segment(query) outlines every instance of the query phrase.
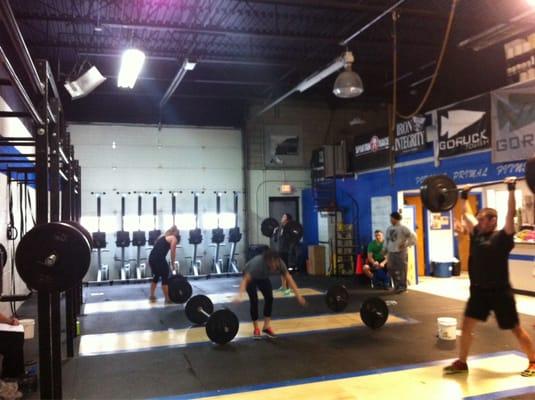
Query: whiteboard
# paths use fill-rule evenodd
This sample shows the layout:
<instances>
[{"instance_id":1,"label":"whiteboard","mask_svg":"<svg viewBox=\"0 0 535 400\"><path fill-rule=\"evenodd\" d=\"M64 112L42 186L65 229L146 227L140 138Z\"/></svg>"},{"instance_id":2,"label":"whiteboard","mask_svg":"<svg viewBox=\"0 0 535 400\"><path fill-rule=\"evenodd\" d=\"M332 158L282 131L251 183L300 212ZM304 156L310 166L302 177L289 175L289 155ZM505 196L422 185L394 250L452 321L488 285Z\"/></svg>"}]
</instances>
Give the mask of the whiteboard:
<instances>
[{"instance_id":1,"label":"whiteboard","mask_svg":"<svg viewBox=\"0 0 535 400\"><path fill-rule=\"evenodd\" d=\"M380 196L378 197L371 197L371 210L372 232L372 236L376 229L385 232L390 225L390 215L392 211L392 200L391 196Z\"/></svg>"}]
</instances>

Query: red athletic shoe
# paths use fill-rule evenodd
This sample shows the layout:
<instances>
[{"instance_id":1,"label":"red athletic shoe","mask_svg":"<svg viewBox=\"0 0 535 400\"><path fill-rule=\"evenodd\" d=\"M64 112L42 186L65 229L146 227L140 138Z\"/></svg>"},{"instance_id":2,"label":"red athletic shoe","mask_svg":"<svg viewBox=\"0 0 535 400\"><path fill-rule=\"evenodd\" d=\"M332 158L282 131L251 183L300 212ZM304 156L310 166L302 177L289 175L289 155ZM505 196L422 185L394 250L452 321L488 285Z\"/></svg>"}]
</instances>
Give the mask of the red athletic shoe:
<instances>
[{"instance_id":1,"label":"red athletic shoe","mask_svg":"<svg viewBox=\"0 0 535 400\"><path fill-rule=\"evenodd\" d=\"M450 365L443 368L443 373L446 375L456 374L463 373L468 373L468 365L460 360L456 360Z\"/></svg>"},{"instance_id":2,"label":"red athletic shoe","mask_svg":"<svg viewBox=\"0 0 535 400\"><path fill-rule=\"evenodd\" d=\"M276 338L277 336L271 327L268 328L264 329L263 328L263 333L270 338Z\"/></svg>"},{"instance_id":3,"label":"red athletic shoe","mask_svg":"<svg viewBox=\"0 0 535 400\"><path fill-rule=\"evenodd\" d=\"M259 328L255 328L254 331L253 335L253 339L261 339L262 335L261 337L260 329Z\"/></svg>"}]
</instances>

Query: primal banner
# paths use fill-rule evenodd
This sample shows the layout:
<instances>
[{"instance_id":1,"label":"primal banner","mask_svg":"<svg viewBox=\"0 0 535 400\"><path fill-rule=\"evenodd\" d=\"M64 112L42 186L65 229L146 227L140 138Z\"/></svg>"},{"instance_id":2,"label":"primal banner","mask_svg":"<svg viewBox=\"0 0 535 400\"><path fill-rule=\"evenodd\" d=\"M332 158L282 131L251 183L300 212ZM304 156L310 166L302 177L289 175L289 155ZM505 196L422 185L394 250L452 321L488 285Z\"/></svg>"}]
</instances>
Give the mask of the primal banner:
<instances>
[{"instance_id":1,"label":"primal banner","mask_svg":"<svg viewBox=\"0 0 535 400\"><path fill-rule=\"evenodd\" d=\"M486 94L472 99L461 102L443 109L437 110L438 135L439 158L441 158L483 149L490 147L491 139L490 131L489 102L489 95Z\"/></svg>"},{"instance_id":2,"label":"primal banner","mask_svg":"<svg viewBox=\"0 0 535 400\"><path fill-rule=\"evenodd\" d=\"M412 118L396 124L395 141L395 145L394 149L396 153L401 154L420 150L425 148L426 144L426 138L425 127L426 117L422 115L417 115Z\"/></svg>"},{"instance_id":3,"label":"primal banner","mask_svg":"<svg viewBox=\"0 0 535 400\"><path fill-rule=\"evenodd\" d=\"M491 96L492 102L492 126L493 134L492 157L493 163L498 163L512 161L525 160L535 154L535 84L528 86L524 86L515 88L503 89L492 92Z\"/></svg>"}]
</instances>

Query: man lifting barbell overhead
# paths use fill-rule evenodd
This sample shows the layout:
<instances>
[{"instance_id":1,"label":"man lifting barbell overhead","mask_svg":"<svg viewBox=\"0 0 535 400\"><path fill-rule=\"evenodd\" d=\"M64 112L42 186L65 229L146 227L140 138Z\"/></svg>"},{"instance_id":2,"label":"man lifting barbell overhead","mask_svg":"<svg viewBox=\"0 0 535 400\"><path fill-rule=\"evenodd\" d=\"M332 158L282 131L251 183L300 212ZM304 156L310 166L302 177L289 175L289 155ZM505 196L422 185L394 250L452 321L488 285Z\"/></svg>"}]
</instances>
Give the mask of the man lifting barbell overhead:
<instances>
[{"instance_id":1,"label":"man lifting barbell overhead","mask_svg":"<svg viewBox=\"0 0 535 400\"><path fill-rule=\"evenodd\" d=\"M496 230L497 222L497 211L491 208L483 208L474 216L467 198L470 186L464 187L461 191L461 197L463 213L463 222L466 230L470 235L469 275L470 281L470 296L467 303L463 320L459 359L443 369L445 374L468 373L467 358L472 341L472 334L477 321L486 321L491 310L495 315L500 329L510 329L518 340L523 352L527 355L529 362L528 368L520 374L526 377L535 377L535 351L533 343L525 329L520 325L513 292L509 280L508 257L514 246L514 219L516 207L514 194L516 178L508 178L504 181L508 189L508 208L504 227L500 230Z\"/></svg>"},{"instance_id":2,"label":"man lifting barbell overhead","mask_svg":"<svg viewBox=\"0 0 535 400\"><path fill-rule=\"evenodd\" d=\"M254 331L253 335L255 339L261 338L261 334L258 323L258 299L257 290L260 290L264 298L264 322L262 331L267 337L275 338L276 336L271 326L271 321L273 298L273 290L269 275L277 272L286 279L288 284L295 294L297 300L302 306L306 305L306 301L300 293L296 284L288 270L286 265L278 253L272 250L267 250L263 253L254 257L245 265L243 278L239 290L239 295L235 297L235 302L238 302L246 290L249 297L250 305L250 313L254 327Z\"/></svg>"},{"instance_id":3,"label":"man lifting barbell overhead","mask_svg":"<svg viewBox=\"0 0 535 400\"><path fill-rule=\"evenodd\" d=\"M162 291L164 295L166 304L172 303L169 297L168 283L170 272L169 264L166 259L167 254L170 250L171 265L174 265L176 258L176 247L180 241L180 234L178 228L174 225L157 239L149 256L149 263L153 276L153 277L150 287L150 295L149 300L152 302L156 301L155 291L159 280L161 279Z\"/></svg>"}]
</instances>

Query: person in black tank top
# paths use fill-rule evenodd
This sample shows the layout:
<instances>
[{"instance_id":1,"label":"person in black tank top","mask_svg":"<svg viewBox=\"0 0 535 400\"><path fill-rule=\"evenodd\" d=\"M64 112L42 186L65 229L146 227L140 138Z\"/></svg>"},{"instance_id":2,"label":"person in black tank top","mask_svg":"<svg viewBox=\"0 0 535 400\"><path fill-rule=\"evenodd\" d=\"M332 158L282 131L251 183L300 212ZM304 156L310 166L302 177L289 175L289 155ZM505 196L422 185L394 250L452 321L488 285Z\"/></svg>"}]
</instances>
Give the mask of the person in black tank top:
<instances>
[{"instance_id":1,"label":"person in black tank top","mask_svg":"<svg viewBox=\"0 0 535 400\"><path fill-rule=\"evenodd\" d=\"M168 281L170 270L166 257L170 250L171 266L176 262L176 247L180 241L180 236L178 228L174 225L157 239L149 256L149 263L153 276L150 288L150 301L156 301L155 291L159 280L161 278L162 289L166 303L170 303L168 291Z\"/></svg>"},{"instance_id":2,"label":"person in black tank top","mask_svg":"<svg viewBox=\"0 0 535 400\"><path fill-rule=\"evenodd\" d=\"M468 373L467 359L472 340L472 335L477 321L486 321L492 310L501 329L510 329L518 340L521 348L528 358L529 362L528 368L520 374L526 377L535 377L535 351L532 340L526 330L520 325L514 295L509 281L508 262L509 254L514 246L514 218L516 210L515 195L515 178L507 178L505 182L509 190L507 215L504 228L496 231L497 219L497 211L490 208L484 208L479 211L475 218L467 201L469 187L465 187L461 192L461 198L463 209L463 223L470 236L469 272L470 284L470 296L466 306L462 327L459 359L443 369L445 374Z\"/></svg>"}]
</instances>

